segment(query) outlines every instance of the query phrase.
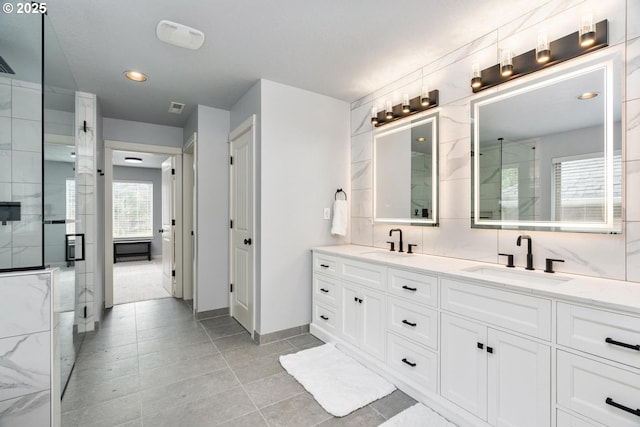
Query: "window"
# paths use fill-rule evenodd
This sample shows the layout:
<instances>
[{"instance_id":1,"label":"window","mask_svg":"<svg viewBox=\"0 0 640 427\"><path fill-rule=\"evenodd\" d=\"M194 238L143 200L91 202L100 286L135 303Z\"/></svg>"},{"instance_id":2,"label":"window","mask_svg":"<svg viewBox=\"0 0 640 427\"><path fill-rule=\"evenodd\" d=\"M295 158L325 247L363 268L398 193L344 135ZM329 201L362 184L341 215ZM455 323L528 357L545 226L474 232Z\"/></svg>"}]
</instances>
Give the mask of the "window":
<instances>
[{"instance_id":1,"label":"window","mask_svg":"<svg viewBox=\"0 0 640 427\"><path fill-rule=\"evenodd\" d=\"M75 209L76 205L75 198L75 179L66 179L66 213L65 217L66 221L66 234L75 234Z\"/></svg>"},{"instance_id":2,"label":"window","mask_svg":"<svg viewBox=\"0 0 640 427\"><path fill-rule=\"evenodd\" d=\"M139 238L153 238L153 182L141 182L113 181L113 239Z\"/></svg>"},{"instance_id":3,"label":"window","mask_svg":"<svg viewBox=\"0 0 640 427\"><path fill-rule=\"evenodd\" d=\"M554 160L554 203L555 219L559 221L592 222L604 222L606 205L606 192L604 162L604 156L587 156ZM613 190L614 214L615 219L621 215L621 155L616 153L613 157L613 178L614 186Z\"/></svg>"}]
</instances>

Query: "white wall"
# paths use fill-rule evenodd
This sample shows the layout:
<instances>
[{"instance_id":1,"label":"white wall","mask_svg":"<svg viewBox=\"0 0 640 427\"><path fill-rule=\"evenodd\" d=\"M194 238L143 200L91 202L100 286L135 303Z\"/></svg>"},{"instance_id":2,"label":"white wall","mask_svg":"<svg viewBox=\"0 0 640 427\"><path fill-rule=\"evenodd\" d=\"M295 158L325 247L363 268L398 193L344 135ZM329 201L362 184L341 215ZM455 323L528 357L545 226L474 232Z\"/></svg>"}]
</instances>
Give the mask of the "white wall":
<instances>
[{"instance_id":1,"label":"white wall","mask_svg":"<svg viewBox=\"0 0 640 427\"><path fill-rule=\"evenodd\" d=\"M346 239L330 235L331 222L323 219L323 208L332 206L337 187L349 192L349 105L343 101L262 79L261 88L261 173L259 181L261 196L261 236L259 242L261 302L259 334L265 334L311 323L311 246L343 243Z\"/></svg>"},{"instance_id":2,"label":"white wall","mask_svg":"<svg viewBox=\"0 0 640 427\"><path fill-rule=\"evenodd\" d=\"M440 227L404 227L406 243L417 243L419 252L430 254L498 263L498 252L514 253L517 266L525 264L526 252L515 246L518 231L470 229L470 121L469 103L474 97L469 86L469 76L472 64L480 59L482 69L498 63L498 49L505 47L513 49L516 55L531 49L540 30L545 29L552 40L576 31L577 18L586 10L593 11L595 21L609 19L609 47L603 53L621 47L625 49L623 85L623 109L626 113L622 120L625 168L626 215L622 234L616 235L573 233L527 232L533 236L534 267L539 269L544 267L544 257L561 258L567 261L557 266L559 271L635 281L640 281L640 194L635 190L640 184L640 70L636 65L640 59L640 2L633 0L614 0L608 1L586 0L577 4L573 2L550 2L499 28L487 28L486 35L439 58L430 58L431 62L417 70L406 70L406 77L379 89L351 105L352 141L352 243L384 248L389 226L371 224L371 205L372 183L371 158L372 130L370 123L371 107L383 105L386 98L397 105L403 93L417 94L423 85L440 90ZM492 89L498 91L543 75L546 70Z\"/></svg>"},{"instance_id":3,"label":"white wall","mask_svg":"<svg viewBox=\"0 0 640 427\"><path fill-rule=\"evenodd\" d=\"M229 181L228 174L228 142L230 112L214 108L199 105L197 122L198 126L197 157L196 164L198 187L197 192L198 206L197 243L198 263L197 280L197 312L205 311L228 307L228 289L229 283L228 262L228 233L229 227L228 194Z\"/></svg>"},{"instance_id":4,"label":"white wall","mask_svg":"<svg viewBox=\"0 0 640 427\"><path fill-rule=\"evenodd\" d=\"M135 143L177 147L182 147L183 135L183 129L179 127L166 126L154 124L123 120L108 118L103 118L103 136L105 140L112 140Z\"/></svg>"}]
</instances>

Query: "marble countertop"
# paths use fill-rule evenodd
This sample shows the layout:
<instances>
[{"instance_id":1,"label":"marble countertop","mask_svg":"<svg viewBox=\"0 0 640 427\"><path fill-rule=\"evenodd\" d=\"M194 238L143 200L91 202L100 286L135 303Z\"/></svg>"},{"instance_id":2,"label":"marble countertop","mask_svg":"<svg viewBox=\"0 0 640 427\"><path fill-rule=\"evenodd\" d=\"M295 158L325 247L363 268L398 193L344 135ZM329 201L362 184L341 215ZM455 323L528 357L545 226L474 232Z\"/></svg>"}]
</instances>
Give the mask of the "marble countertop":
<instances>
[{"instance_id":1,"label":"marble countertop","mask_svg":"<svg viewBox=\"0 0 640 427\"><path fill-rule=\"evenodd\" d=\"M456 279L471 279L475 282L499 288L509 289L521 292L529 292L537 295L596 305L605 308L621 310L640 315L640 283L561 273L545 273L541 270L527 271L520 267L510 268L501 265L444 257L419 254L401 254L371 247L352 245L338 245L312 248L318 252L382 264L392 267L399 267L425 273L434 273L444 277Z\"/></svg>"}]
</instances>

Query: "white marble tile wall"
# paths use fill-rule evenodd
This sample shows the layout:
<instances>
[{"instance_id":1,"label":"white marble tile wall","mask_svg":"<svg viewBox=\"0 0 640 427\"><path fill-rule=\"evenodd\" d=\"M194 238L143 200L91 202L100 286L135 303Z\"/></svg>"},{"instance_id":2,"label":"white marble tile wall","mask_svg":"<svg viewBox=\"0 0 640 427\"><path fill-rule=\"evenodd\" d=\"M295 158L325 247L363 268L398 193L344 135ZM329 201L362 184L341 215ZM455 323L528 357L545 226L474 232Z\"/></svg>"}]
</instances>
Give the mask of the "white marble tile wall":
<instances>
[{"instance_id":1,"label":"white marble tile wall","mask_svg":"<svg viewBox=\"0 0 640 427\"><path fill-rule=\"evenodd\" d=\"M97 149L96 121L97 99L95 95L77 91L76 96L76 187L76 232L85 235L85 261L76 261L76 288L78 293L77 298L76 317L75 321L78 326L78 331L82 332L94 330L95 321L100 321L100 310L104 302L95 300L97 281L96 267L98 254L96 245L97 239L97 173L96 169ZM83 126L85 119L87 123L87 132L84 132ZM85 305L87 312L86 318L82 317Z\"/></svg>"},{"instance_id":2,"label":"white marble tile wall","mask_svg":"<svg viewBox=\"0 0 640 427\"><path fill-rule=\"evenodd\" d=\"M533 237L536 268L543 268L544 257L564 258L566 263L556 266L559 271L640 282L640 193L633 190L640 186L640 3L636 0L613 0L605 2L594 0L559 0L546 3L499 28L487 28L486 35L427 64L420 70L408 70L405 77L375 91L351 104L352 139L352 176L351 211L352 243L366 246L387 247L389 225L372 224L372 153L373 132L369 121L373 105L382 108L385 99L395 100L405 90L415 97L422 86L440 90L440 227L405 227L405 242L419 244L417 252L489 262L503 262L496 254L503 251L516 254L516 265L525 265L525 253L515 245L518 232L476 229L470 228L470 116L469 105L473 95L469 86L471 63L479 61L482 69L498 62L498 49L508 47L518 54L531 49L535 43L538 32L544 29L551 40L576 31L580 16L586 11L591 11L596 21L609 19L610 48L624 51L626 74L624 103L626 135L623 132L625 160L626 215L622 234L616 235L571 233L529 232ZM501 89L493 88L486 91L482 95Z\"/></svg>"},{"instance_id":3,"label":"white marble tile wall","mask_svg":"<svg viewBox=\"0 0 640 427\"><path fill-rule=\"evenodd\" d=\"M10 273L0 274L0 361L0 426L48 426L51 422L51 347L52 291L54 284L54 271L40 271L29 273Z\"/></svg>"},{"instance_id":4,"label":"white marble tile wall","mask_svg":"<svg viewBox=\"0 0 640 427\"><path fill-rule=\"evenodd\" d=\"M38 84L4 78L0 82L0 187L0 201L21 201L21 221L8 224L0 227L5 235L8 230L12 237L11 241L0 246L0 269L42 266L42 229L41 225L42 183L41 86Z\"/></svg>"}]
</instances>

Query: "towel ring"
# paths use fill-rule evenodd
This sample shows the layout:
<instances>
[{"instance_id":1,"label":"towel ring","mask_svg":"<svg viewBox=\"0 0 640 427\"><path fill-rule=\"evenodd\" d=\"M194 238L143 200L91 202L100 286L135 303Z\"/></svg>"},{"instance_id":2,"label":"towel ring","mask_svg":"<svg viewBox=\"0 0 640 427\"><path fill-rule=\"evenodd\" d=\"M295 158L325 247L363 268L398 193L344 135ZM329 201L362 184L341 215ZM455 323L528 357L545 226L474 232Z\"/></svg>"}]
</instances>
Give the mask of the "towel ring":
<instances>
[{"instance_id":1,"label":"towel ring","mask_svg":"<svg viewBox=\"0 0 640 427\"><path fill-rule=\"evenodd\" d=\"M338 194L342 193L344 195L344 199L346 202L347 198L347 195L343 190L342 188L338 188L333 199L338 200Z\"/></svg>"}]
</instances>

